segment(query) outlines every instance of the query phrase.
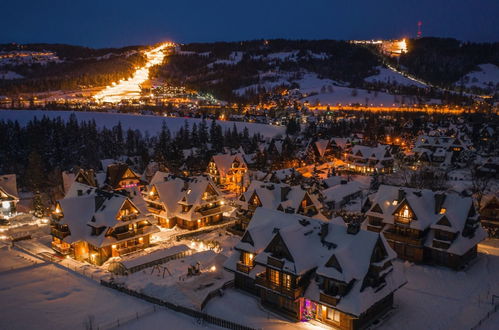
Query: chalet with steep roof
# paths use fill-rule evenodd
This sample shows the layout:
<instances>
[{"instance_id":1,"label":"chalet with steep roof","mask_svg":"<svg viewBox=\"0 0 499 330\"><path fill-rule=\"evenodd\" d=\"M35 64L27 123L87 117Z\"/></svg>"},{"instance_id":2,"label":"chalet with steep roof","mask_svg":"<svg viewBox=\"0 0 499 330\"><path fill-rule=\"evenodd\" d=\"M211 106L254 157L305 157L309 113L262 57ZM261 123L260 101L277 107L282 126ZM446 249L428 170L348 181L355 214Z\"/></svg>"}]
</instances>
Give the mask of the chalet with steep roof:
<instances>
[{"instance_id":1,"label":"chalet with steep roof","mask_svg":"<svg viewBox=\"0 0 499 330\"><path fill-rule=\"evenodd\" d=\"M9 217L14 215L17 211L17 203L19 202L19 198L17 189L16 174L5 174L0 176L0 217Z\"/></svg>"},{"instance_id":2,"label":"chalet with steep roof","mask_svg":"<svg viewBox=\"0 0 499 330\"><path fill-rule=\"evenodd\" d=\"M58 201L52 216L51 228L52 242L52 248L60 254L69 255L75 259L87 261L93 264L100 265L111 257L120 256L149 247L150 235L158 231L157 227L151 224L150 220L128 197L117 193L102 190L75 182L64 199Z\"/></svg>"},{"instance_id":3,"label":"chalet with steep roof","mask_svg":"<svg viewBox=\"0 0 499 330\"><path fill-rule=\"evenodd\" d=\"M394 160L390 152L390 147L386 145L378 145L377 147L373 147L360 145L354 145L350 151L344 155L344 160L348 169L351 171L362 174L373 174L374 172L381 173L389 173L393 172Z\"/></svg>"},{"instance_id":4,"label":"chalet with steep roof","mask_svg":"<svg viewBox=\"0 0 499 330\"><path fill-rule=\"evenodd\" d=\"M443 192L436 192L425 189L419 189L382 185L369 202L370 206L367 212L367 229L376 232L382 232L390 245L397 253L399 258L419 263L433 263L457 269L461 268L477 255L477 244L486 238L486 234L478 221L479 217L470 197L463 197L455 193Z\"/></svg>"},{"instance_id":5,"label":"chalet with steep roof","mask_svg":"<svg viewBox=\"0 0 499 330\"><path fill-rule=\"evenodd\" d=\"M252 220L241 240L235 247L236 252L226 261L224 267L234 273L235 283L237 287L259 296L263 305L287 316L303 322L314 320L339 329L359 329L368 327L371 323L392 308L394 293L406 282L399 265L391 262L397 257L381 234L359 229L359 225L347 226L340 217L326 222L317 219L260 208L256 210Z\"/></svg>"},{"instance_id":6,"label":"chalet with steep roof","mask_svg":"<svg viewBox=\"0 0 499 330\"><path fill-rule=\"evenodd\" d=\"M198 176L186 178L182 178L173 176L165 176L162 181L156 181L147 187L147 189L144 193L144 198L150 213L161 227L170 228L176 226L187 229L195 229L219 223L223 220L223 213L231 210L220 191L209 177L205 176Z\"/></svg>"},{"instance_id":7,"label":"chalet with steep roof","mask_svg":"<svg viewBox=\"0 0 499 330\"><path fill-rule=\"evenodd\" d=\"M245 191L249 184L248 167L242 154L220 154L212 157L211 161L209 162L207 172L215 183L223 189L233 193L239 194Z\"/></svg>"}]
</instances>

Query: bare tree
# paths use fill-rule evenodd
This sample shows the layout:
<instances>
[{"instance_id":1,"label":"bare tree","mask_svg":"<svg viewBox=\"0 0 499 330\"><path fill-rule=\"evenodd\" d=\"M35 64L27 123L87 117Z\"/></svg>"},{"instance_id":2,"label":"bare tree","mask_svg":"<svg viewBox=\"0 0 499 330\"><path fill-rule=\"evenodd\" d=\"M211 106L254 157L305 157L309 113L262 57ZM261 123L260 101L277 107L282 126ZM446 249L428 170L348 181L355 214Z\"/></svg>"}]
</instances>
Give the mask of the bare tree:
<instances>
[{"instance_id":1,"label":"bare tree","mask_svg":"<svg viewBox=\"0 0 499 330\"><path fill-rule=\"evenodd\" d=\"M477 166L472 166L470 170L471 177L472 191L474 196L476 200L478 209L480 209L482 200L489 188L492 182L492 175L480 172Z\"/></svg>"}]
</instances>

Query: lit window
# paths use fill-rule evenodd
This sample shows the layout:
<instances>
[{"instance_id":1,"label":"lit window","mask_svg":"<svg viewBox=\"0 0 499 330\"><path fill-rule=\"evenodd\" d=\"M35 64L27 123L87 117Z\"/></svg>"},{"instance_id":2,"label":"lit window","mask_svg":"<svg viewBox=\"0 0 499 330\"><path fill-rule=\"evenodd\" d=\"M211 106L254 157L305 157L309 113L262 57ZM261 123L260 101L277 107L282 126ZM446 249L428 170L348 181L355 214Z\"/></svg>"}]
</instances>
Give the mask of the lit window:
<instances>
[{"instance_id":1,"label":"lit window","mask_svg":"<svg viewBox=\"0 0 499 330\"><path fill-rule=\"evenodd\" d=\"M327 308L327 319L337 323L341 322L340 321L340 312L336 310L331 308Z\"/></svg>"},{"instance_id":2,"label":"lit window","mask_svg":"<svg viewBox=\"0 0 499 330\"><path fill-rule=\"evenodd\" d=\"M440 214L444 214L446 211L446 209L445 208L441 208L440 210Z\"/></svg>"},{"instance_id":3,"label":"lit window","mask_svg":"<svg viewBox=\"0 0 499 330\"><path fill-rule=\"evenodd\" d=\"M403 217L408 218L409 218L410 214L408 206L406 205L403 210Z\"/></svg>"}]
</instances>

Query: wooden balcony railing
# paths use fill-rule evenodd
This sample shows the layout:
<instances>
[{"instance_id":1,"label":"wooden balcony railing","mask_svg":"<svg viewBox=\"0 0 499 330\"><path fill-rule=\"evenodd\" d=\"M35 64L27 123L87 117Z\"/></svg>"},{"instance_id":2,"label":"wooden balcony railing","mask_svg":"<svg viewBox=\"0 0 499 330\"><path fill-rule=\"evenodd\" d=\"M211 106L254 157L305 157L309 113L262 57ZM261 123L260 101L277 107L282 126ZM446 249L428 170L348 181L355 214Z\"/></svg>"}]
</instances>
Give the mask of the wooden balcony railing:
<instances>
[{"instance_id":1,"label":"wooden balcony railing","mask_svg":"<svg viewBox=\"0 0 499 330\"><path fill-rule=\"evenodd\" d=\"M198 210L199 213L203 216L207 216L218 213L222 212L222 206L217 206L212 208L202 209Z\"/></svg>"},{"instance_id":2,"label":"wooden balcony railing","mask_svg":"<svg viewBox=\"0 0 499 330\"><path fill-rule=\"evenodd\" d=\"M62 239L69 235L70 234L69 230L62 230L55 227L52 227L51 230L51 235L57 237L57 238Z\"/></svg>"},{"instance_id":3,"label":"wooden balcony railing","mask_svg":"<svg viewBox=\"0 0 499 330\"><path fill-rule=\"evenodd\" d=\"M391 230L385 230L383 233L386 239L395 241L414 245L419 246L423 245L424 242L424 238L418 238L416 237L399 234Z\"/></svg>"},{"instance_id":4,"label":"wooden balcony railing","mask_svg":"<svg viewBox=\"0 0 499 330\"><path fill-rule=\"evenodd\" d=\"M143 234L144 232L144 227L143 227L133 230L121 233L113 233L113 235L117 240L121 240L134 237L137 235Z\"/></svg>"},{"instance_id":5,"label":"wooden balcony railing","mask_svg":"<svg viewBox=\"0 0 499 330\"><path fill-rule=\"evenodd\" d=\"M448 249L450 247L451 243L450 241L446 241L435 239L434 239L432 243L432 246L435 248L444 249Z\"/></svg>"},{"instance_id":6,"label":"wooden balcony railing","mask_svg":"<svg viewBox=\"0 0 499 330\"><path fill-rule=\"evenodd\" d=\"M304 288L300 287L296 288L289 288L283 287L272 282L267 280L264 272L263 274L257 275L255 280L255 284L257 285L281 294L291 298L296 299L302 296L304 292Z\"/></svg>"},{"instance_id":7,"label":"wooden balcony railing","mask_svg":"<svg viewBox=\"0 0 499 330\"><path fill-rule=\"evenodd\" d=\"M284 262L282 260L275 258L271 256L268 256L267 260L267 264L274 267L281 268L281 270L284 265Z\"/></svg>"},{"instance_id":8,"label":"wooden balcony railing","mask_svg":"<svg viewBox=\"0 0 499 330\"><path fill-rule=\"evenodd\" d=\"M69 246L64 246L61 244L57 244L59 243L52 242L51 245L52 249L53 249L61 254L65 255L70 254L71 250L71 247Z\"/></svg>"},{"instance_id":9,"label":"wooden balcony railing","mask_svg":"<svg viewBox=\"0 0 499 330\"><path fill-rule=\"evenodd\" d=\"M116 250L119 255L123 255L134 252L138 250L144 249L145 245L146 244L137 244L137 245L129 247L116 249Z\"/></svg>"},{"instance_id":10,"label":"wooden balcony railing","mask_svg":"<svg viewBox=\"0 0 499 330\"><path fill-rule=\"evenodd\" d=\"M330 305L332 306L336 306L340 300L341 298L338 296L332 296L325 293L321 290L319 299L320 301Z\"/></svg>"},{"instance_id":11,"label":"wooden balcony railing","mask_svg":"<svg viewBox=\"0 0 499 330\"><path fill-rule=\"evenodd\" d=\"M239 262L236 265L237 272L238 271L248 274L252 270L253 266L242 264L244 263Z\"/></svg>"}]
</instances>

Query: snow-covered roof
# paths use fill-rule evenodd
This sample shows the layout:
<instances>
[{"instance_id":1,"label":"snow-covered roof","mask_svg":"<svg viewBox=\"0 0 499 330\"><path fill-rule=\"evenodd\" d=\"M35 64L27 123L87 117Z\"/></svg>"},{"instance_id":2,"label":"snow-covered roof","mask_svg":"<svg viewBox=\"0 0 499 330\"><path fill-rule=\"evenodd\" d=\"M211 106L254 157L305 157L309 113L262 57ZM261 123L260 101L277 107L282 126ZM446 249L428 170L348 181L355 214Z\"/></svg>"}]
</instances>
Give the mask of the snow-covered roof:
<instances>
[{"instance_id":1,"label":"snow-covered roof","mask_svg":"<svg viewBox=\"0 0 499 330\"><path fill-rule=\"evenodd\" d=\"M69 227L70 235L63 239L68 243L73 243L79 241L86 241L97 247L105 246L114 243L118 240L112 236L106 236L108 229L142 221L147 219L141 211L144 207L139 208L126 196L118 193L105 191L76 182L71 187L64 199L58 200L63 216L58 222ZM130 203L132 208L136 209L137 216L128 220L118 220L118 213L126 203ZM106 228L98 235L92 235L92 227L97 228ZM144 234L152 233L158 230L155 226L148 226Z\"/></svg>"},{"instance_id":2,"label":"snow-covered roof","mask_svg":"<svg viewBox=\"0 0 499 330\"><path fill-rule=\"evenodd\" d=\"M17 199L19 198L17 189L16 176L15 174L2 174L4 175L0 175L0 189L4 191L7 194Z\"/></svg>"},{"instance_id":3,"label":"snow-covered roof","mask_svg":"<svg viewBox=\"0 0 499 330\"><path fill-rule=\"evenodd\" d=\"M352 181L342 184L338 184L326 189L321 192L324 197L324 201L327 202L333 201L338 202L342 200L346 197L359 192L362 190L362 184L357 181Z\"/></svg>"},{"instance_id":4,"label":"snow-covered roof","mask_svg":"<svg viewBox=\"0 0 499 330\"><path fill-rule=\"evenodd\" d=\"M356 233L350 233L341 218L334 221L323 221L294 214L289 214L263 209L257 209L242 240L236 245L237 249L257 254L254 260L257 266L275 267L267 263L269 257L280 260L283 264L282 271L290 274L301 275L315 270L316 274L343 283L353 283L353 287L341 297L335 308L343 312L358 316L378 301L395 291L406 282L401 270L390 265L392 260L396 258L396 254L390 247L384 238L379 233L361 230ZM386 265L386 285L375 289L364 285L364 280L371 266ZM320 289L319 284L312 279L303 297L319 302ZM283 244L289 255L283 257L272 254L275 244ZM226 262L225 267L231 270L235 269L233 263L237 263L237 257ZM375 247L379 247L382 253L381 259L374 259ZM334 266L330 265L333 257L334 261ZM264 268L258 270L263 273Z\"/></svg>"},{"instance_id":5,"label":"snow-covered roof","mask_svg":"<svg viewBox=\"0 0 499 330\"><path fill-rule=\"evenodd\" d=\"M223 201L223 196L211 179L206 176L195 176L187 178L172 177L167 181L154 183L154 186L159 196L159 201L162 202L166 209L166 215L169 217L179 217L186 220L196 220L203 216L198 212L198 208L207 203L204 199L204 192L210 192L210 203L214 203ZM187 205L192 206L188 211L182 211L182 205ZM222 209L226 210L229 207L223 204Z\"/></svg>"},{"instance_id":6,"label":"snow-covered roof","mask_svg":"<svg viewBox=\"0 0 499 330\"><path fill-rule=\"evenodd\" d=\"M283 183L269 183L253 180L244 194L243 192L244 200L243 205L247 205L247 204L255 193L263 208L275 209L279 209L291 211L294 213L298 212L301 202L308 197L317 210L321 209L320 203L314 195L309 193L299 185L293 186Z\"/></svg>"},{"instance_id":7,"label":"snow-covered roof","mask_svg":"<svg viewBox=\"0 0 499 330\"><path fill-rule=\"evenodd\" d=\"M436 192L426 189L420 189L381 185L372 200L372 205L366 215L370 216L381 217L386 224L393 224L395 220L394 214L407 205L413 214L412 220L408 223L408 227L423 231L429 228L436 230L441 230L458 234L457 237L446 251L450 253L454 253L458 251L467 251L473 246L477 244L476 239L482 240L486 237L480 233L481 227L477 230L472 238L463 236L463 232L468 218L471 218L476 220L478 216L475 212L472 197L463 197L456 193L452 192ZM431 235L426 238L426 245L431 244L432 237Z\"/></svg>"},{"instance_id":8,"label":"snow-covered roof","mask_svg":"<svg viewBox=\"0 0 499 330\"><path fill-rule=\"evenodd\" d=\"M355 156L359 156L366 159L382 160L393 159L389 151L389 146L380 144L376 147L365 146L361 145L356 145L352 147L350 154Z\"/></svg>"},{"instance_id":9,"label":"snow-covered roof","mask_svg":"<svg viewBox=\"0 0 499 330\"><path fill-rule=\"evenodd\" d=\"M221 175L226 175L230 170L232 165L236 160L239 161L242 167L247 167L244 158L242 154L217 154L219 155L214 155L212 158L214 163L215 163L218 170Z\"/></svg>"}]
</instances>

